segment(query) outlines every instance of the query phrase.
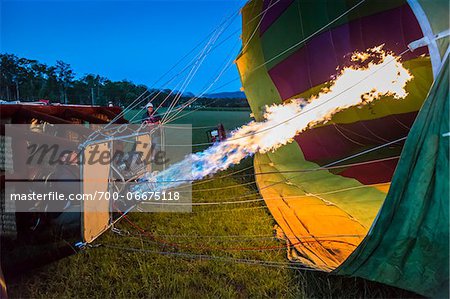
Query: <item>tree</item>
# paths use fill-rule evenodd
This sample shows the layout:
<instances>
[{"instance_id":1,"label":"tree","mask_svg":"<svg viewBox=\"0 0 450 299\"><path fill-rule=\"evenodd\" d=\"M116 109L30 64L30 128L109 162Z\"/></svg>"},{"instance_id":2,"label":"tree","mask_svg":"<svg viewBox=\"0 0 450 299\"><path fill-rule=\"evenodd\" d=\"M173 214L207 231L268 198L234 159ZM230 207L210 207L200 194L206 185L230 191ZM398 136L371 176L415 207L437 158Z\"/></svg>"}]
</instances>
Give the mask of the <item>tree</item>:
<instances>
[{"instance_id":1,"label":"tree","mask_svg":"<svg viewBox=\"0 0 450 299\"><path fill-rule=\"evenodd\" d=\"M132 103L141 95L149 89L144 85L137 85L129 80L113 81L96 74L86 74L79 79L75 79L75 74L69 64L58 60L55 66L49 66L34 60L18 57L12 54L0 54L0 99L7 100L35 101L39 99L58 100L64 103L69 103L68 98L73 103L84 104L107 105L110 101L117 105L128 106ZM193 95L189 94L179 96L176 91L168 89L151 89L142 100L146 101L152 98L154 106L168 107L177 96L177 106L188 103ZM246 99L217 99L201 98L194 103L196 107L208 106L223 107L249 107ZM140 106L146 104L141 101Z\"/></svg>"},{"instance_id":2,"label":"tree","mask_svg":"<svg viewBox=\"0 0 450 299\"><path fill-rule=\"evenodd\" d=\"M75 76L75 74L71 68L70 64L68 64L62 61L58 60L56 64L55 71L58 84L59 82L61 93L62 101L67 104L68 102L67 95L67 91L71 84Z\"/></svg>"},{"instance_id":3,"label":"tree","mask_svg":"<svg viewBox=\"0 0 450 299\"><path fill-rule=\"evenodd\" d=\"M2 54L0 60L0 83L1 97L8 100L19 99L17 76L18 76L18 59L16 55L10 54Z\"/></svg>"}]
</instances>

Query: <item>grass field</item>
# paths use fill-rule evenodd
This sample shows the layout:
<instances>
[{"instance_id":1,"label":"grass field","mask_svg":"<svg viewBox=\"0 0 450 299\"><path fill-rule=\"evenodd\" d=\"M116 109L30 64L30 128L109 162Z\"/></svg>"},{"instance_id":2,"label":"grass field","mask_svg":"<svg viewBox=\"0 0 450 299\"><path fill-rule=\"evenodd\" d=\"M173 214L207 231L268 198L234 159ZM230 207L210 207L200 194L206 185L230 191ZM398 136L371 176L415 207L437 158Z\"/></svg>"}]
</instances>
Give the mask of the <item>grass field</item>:
<instances>
[{"instance_id":1,"label":"grass field","mask_svg":"<svg viewBox=\"0 0 450 299\"><path fill-rule=\"evenodd\" d=\"M236 111L212 109L210 110L199 110L194 112L190 110L183 111L180 115L181 117L170 123L171 124L191 124L193 128L192 135L192 140L193 144L208 142L207 135L207 131L212 129L208 127L214 127L221 123L226 130L232 130L250 121L251 121L250 115L251 111L240 109ZM141 120L142 110L132 110L125 114L125 118L130 119ZM198 150L198 148L194 148L194 150ZM160 110L164 112L164 109ZM198 129L194 127L200 127Z\"/></svg>"},{"instance_id":2,"label":"grass field","mask_svg":"<svg viewBox=\"0 0 450 299\"><path fill-rule=\"evenodd\" d=\"M274 221L262 201L243 204L211 205L195 206L192 213L185 214L163 213L130 213L129 220L144 229L145 233L137 229L124 219L117 226L121 233L106 232L93 244L95 248L88 248L77 254L17 278L9 286L10 298L59 298L63 297L84 298L151 298L241 298L252 297L319 298L344 297L349 298L412 297L411 293L359 279L341 277L310 271L290 269L283 242L274 237ZM247 159L237 167L193 185L193 202L224 202L246 195L245 199L258 199L259 195L251 177L225 176L238 170L251 174L252 159ZM249 120L247 112L215 111L200 111L192 114L184 121L195 126L207 126L222 122L227 129L238 126ZM203 142L207 135L200 131L193 134L198 142ZM256 264L245 264L238 259L261 261ZM260 248L263 250L247 250L250 248ZM161 252L172 252L171 256Z\"/></svg>"}]
</instances>

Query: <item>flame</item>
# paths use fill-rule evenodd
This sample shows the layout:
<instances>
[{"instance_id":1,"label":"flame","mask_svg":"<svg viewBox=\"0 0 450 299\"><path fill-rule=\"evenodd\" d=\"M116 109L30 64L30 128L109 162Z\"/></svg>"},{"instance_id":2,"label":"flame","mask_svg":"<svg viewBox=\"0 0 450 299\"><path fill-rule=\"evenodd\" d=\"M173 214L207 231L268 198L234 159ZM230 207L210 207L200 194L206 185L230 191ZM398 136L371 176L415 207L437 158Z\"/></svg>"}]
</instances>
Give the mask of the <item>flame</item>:
<instances>
[{"instance_id":1,"label":"flame","mask_svg":"<svg viewBox=\"0 0 450 299\"><path fill-rule=\"evenodd\" d=\"M155 176L148 174L143 180L158 182L163 189L174 187L181 184L186 180L198 180L239 163L243 159L256 153L264 153L275 150L282 146L292 142L295 136L308 129L318 124L326 123L338 112L356 106L365 105L384 96L392 96L396 99L401 99L407 96L405 85L414 77L401 65L400 58L384 51L381 46L362 52L354 52L350 59L355 65L343 68L334 80L318 94L307 99L293 99L286 103L265 107L264 120L260 122L253 121L231 132L227 140L213 145L204 151L188 155L184 160L173 165Z\"/></svg>"}]
</instances>

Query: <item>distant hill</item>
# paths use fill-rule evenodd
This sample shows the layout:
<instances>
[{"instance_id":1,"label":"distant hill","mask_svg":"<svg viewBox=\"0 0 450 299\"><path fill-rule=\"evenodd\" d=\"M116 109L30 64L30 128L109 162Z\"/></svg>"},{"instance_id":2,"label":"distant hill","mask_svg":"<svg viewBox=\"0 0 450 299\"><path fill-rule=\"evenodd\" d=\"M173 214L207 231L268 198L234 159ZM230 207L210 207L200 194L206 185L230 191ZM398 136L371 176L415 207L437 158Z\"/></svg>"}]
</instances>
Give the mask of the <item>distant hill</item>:
<instances>
[{"instance_id":1,"label":"distant hill","mask_svg":"<svg viewBox=\"0 0 450 299\"><path fill-rule=\"evenodd\" d=\"M245 99L246 97L244 92L240 91L236 91L232 92L225 92L206 94L203 96L206 98L211 98L216 99L220 98L225 99L233 99L231 98L238 99Z\"/></svg>"},{"instance_id":2,"label":"distant hill","mask_svg":"<svg viewBox=\"0 0 450 299\"><path fill-rule=\"evenodd\" d=\"M186 92L182 94L184 95L183 96L187 97L191 97L191 98L196 96L191 92Z\"/></svg>"}]
</instances>

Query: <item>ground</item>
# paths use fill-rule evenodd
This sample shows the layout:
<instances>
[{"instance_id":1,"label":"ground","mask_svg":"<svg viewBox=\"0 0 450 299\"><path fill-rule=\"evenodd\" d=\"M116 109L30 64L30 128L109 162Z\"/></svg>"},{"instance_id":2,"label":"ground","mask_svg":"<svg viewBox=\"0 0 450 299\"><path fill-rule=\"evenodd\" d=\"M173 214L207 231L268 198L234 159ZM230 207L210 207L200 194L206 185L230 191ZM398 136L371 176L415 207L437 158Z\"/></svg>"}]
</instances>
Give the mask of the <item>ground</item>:
<instances>
[{"instance_id":1,"label":"ground","mask_svg":"<svg viewBox=\"0 0 450 299\"><path fill-rule=\"evenodd\" d=\"M192 213L183 214L165 213L132 213L117 225L120 234L109 231L102 235L93 245L77 254L16 278L9 286L9 297L56 298L66 297L81 298L131 298L138 297L175 298L222 297L227 298L264 297L305 298L316 297L320 298L341 297L349 298L412 297L411 293L361 279L348 278L310 271L291 269L295 265L288 262L284 242L275 238L275 222L262 200L249 203L195 206ZM260 198L252 176L252 159L247 159L240 166L193 184L193 202L225 202ZM209 126L220 120L228 130L247 121L249 112L213 111L201 111L189 116L185 121L196 126ZM199 129L194 135L194 142L205 142L206 133ZM244 263L241 259L256 261L252 264ZM234 175L229 175L237 171L241 171Z\"/></svg>"}]
</instances>

